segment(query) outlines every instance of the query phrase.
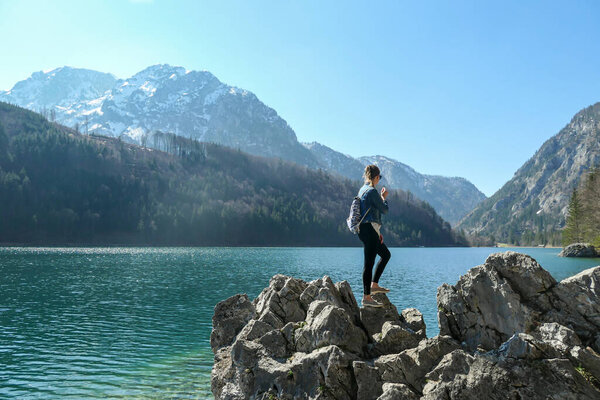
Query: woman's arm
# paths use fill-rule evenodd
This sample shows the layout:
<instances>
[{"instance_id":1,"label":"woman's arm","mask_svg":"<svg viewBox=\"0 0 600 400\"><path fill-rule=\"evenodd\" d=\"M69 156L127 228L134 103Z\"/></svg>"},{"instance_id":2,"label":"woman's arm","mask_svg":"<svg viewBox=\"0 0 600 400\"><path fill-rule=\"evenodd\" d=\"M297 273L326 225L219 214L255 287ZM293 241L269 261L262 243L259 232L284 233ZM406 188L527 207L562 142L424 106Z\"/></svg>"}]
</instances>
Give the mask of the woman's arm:
<instances>
[{"instance_id":1,"label":"woman's arm","mask_svg":"<svg viewBox=\"0 0 600 400\"><path fill-rule=\"evenodd\" d=\"M389 209L387 200L384 200L381 195L380 195L376 189L372 189L374 190L370 190L370 192L368 195L370 198L370 202L372 206L372 207L377 208L380 212L384 214L388 212Z\"/></svg>"}]
</instances>

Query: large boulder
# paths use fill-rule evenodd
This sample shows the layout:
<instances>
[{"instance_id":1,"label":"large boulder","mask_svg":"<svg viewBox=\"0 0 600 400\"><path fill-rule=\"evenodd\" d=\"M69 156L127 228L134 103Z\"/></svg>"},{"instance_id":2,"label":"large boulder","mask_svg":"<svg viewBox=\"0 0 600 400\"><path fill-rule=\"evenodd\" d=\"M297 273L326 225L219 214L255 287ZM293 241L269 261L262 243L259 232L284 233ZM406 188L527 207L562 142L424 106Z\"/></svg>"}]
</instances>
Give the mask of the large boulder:
<instances>
[{"instance_id":1,"label":"large boulder","mask_svg":"<svg viewBox=\"0 0 600 400\"><path fill-rule=\"evenodd\" d=\"M559 254L560 257L600 257L600 255L593 245L586 243L574 243L576 244L571 244L565 247Z\"/></svg>"},{"instance_id":2,"label":"large boulder","mask_svg":"<svg viewBox=\"0 0 600 400\"><path fill-rule=\"evenodd\" d=\"M441 334L449 335L464 343L468 349L492 350L498 347L516 333L529 333L543 322L556 322L573 329L583 340L586 345L592 345L597 339L597 335L600 330L600 267L593 268L558 283L532 257L514 252L507 252L490 255L484 264L473 268L460 278L455 286L444 284L438 288L438 320Z\"/></svg>"}]
</instances>

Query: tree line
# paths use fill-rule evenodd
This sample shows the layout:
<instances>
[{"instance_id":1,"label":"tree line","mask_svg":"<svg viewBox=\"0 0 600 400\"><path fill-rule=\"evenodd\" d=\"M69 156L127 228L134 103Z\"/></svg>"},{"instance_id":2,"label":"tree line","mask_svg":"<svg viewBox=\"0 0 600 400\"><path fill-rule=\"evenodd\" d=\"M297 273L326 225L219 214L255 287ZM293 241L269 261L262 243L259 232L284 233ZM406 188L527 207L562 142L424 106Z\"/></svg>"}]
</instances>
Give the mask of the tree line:
<instances>
[{"instance_id":1,"label":"tree line","mask_svg":"<svg viewBox=\"0 0 600 400\"><path fill-rule=\"evenodd\" d=\"M595 167L585 174L582 178L579 184L573 191L569 201L567 218L562 237L564 246L574 243L580 243L584 242L593 244L595 247L600 248L600 167Z\"/></svg>"},{"instance_id":2,"label":"tree line","mask_svg":"<svg viewBox=\"0 0 600 400\"><path fill-rule=\"evenodd\" d=\"M277 159L262 158L222 146L200 142L168 133L154 132L143 141L149 148L126 143L116 138L97 135L84 135L49 121L41 115L0 102L0 243L41 244L190 245L223 246L353 246L361 244L344 226L350 203L358 190L359 183ZM392 246L446 246L467 245L464 237L455 233L430 205L399 191L393 191L389 197L391 208L384 221L386 242Z\"/></svg>"}]
</instances>

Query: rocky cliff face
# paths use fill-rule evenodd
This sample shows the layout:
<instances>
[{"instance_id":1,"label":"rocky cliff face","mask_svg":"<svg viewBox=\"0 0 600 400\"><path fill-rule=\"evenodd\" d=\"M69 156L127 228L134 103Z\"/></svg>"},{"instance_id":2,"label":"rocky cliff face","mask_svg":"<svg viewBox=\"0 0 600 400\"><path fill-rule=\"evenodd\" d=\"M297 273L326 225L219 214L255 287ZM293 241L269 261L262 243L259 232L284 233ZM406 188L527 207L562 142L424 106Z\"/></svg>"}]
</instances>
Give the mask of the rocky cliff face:
<instances>
[{"instance_id":1,"label":"rocky cliff face","mask_svg":"<svg viewBox=\"0 0 600 400\"><path fill-rule=\"evenodd\" d=\"M506 241L512 236L518 240L525 231L537 232L558 230L563 226L570 196L583 173L600 163L600 102L576 114L568 125L557 134L544 143L540 149L515 173L514 177L492 196L484 201L460 222L458 226L473 234L493 235L500 241Z\"/></svg>"},{"instance_id":2,"label":"rocky cliff face","mask_svg":"<svg viewBox=\"0 0 600 400\"><path fill-rule=\"evenodd\" d=\"M422 316L416 309L397 310L383 294L375 295L385 304L384 308L359 308L347 282L333 283L328 277L308 282L277 274L258 297L251 302L246 295L236 295L215 306L211 343L215 356L212 378L212 389L216 399L478 399L598 399L600 391L600 267L588 270L558 283L530 257L512 252L490 256L483 265L473 268L455 286L443 285L438 290L440 335L428 339Z\"/></svg>"}]
</instances>

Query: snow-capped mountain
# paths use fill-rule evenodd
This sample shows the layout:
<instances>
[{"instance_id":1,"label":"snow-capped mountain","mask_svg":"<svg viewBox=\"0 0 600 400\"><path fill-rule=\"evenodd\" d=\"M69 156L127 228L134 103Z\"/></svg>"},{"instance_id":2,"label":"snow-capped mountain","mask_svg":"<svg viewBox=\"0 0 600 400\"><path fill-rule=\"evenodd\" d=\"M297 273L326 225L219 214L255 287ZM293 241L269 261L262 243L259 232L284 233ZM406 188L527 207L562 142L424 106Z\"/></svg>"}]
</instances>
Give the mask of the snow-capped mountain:
<instances>
[{"instance_id":1,"label":"snow-capped mountain","mask_svg":"<svg viewBox=\"0 0 600 400\"><path fill-rule=\"evenodd\" d=\"M18 105L38 112L45 108L55 108L57 114L64 115L74 114L78 111L72 109L72 106L98 98L114 86L117 80L113 75L85 69L73 68L66 66L49 71L33 73L29 79L18 82L10 91L0 91L0 100Z\"/></svg>"},{"instance_id":2,"label":"snow-capped mountain","mask_svg":"<svg viewBox=\"0 0 600 400\"><path fill-rule=\"evenodd\" d=\"M175 133L187 137L237 148L253 154L271 157L279 157L305 165L314 165L315 161L311 153L299 143L293 130L275 111L264 104L251 92L224 84L208 71L189 71L183 68L166 65L154 65L125 80L117 80L111 75L64 67L47 73L36 72L27 80L17 83L13 89L7 92L0 92L0 100L38 111L44 108L55 111L57 122L73 127L79 125L82 131L113 136L123 136L138 143L143 135L156 131ZM98 77L105 75L111 78L102 81L103 85L97 85Z\"/></svg>"},{"instance_id":3,"label":"snow-capped mountain","mask_svg":"<svg viewBox=\"0 0 600 400\"><path fill-rule=\"evenodd\" d=\"M190 71L180 67L162 64L151 66L126 79L117 79L113 75L89 70L65 67L46 72L36 72L28 79L17 83L10 91L0 92L0 100L36 111L46 110L58 122L85 132L121 137L126 140L139 143L142 137L157 131L173 133L202 141L212 142L239 149L252 154L280 158L313 168L320 168L356 180L360 180L364 166L371 162L381 165L389 187L409 190L421 199L429 202L443 218L453 223L468 212L485 196L463 178L450 178L421 175L406 165L384 157L356 159L315 142L303 145L299 143L293 130L274 110L263 103L251 92L224 84L208 71Z\"/></svg>"},{"instance_id":4,"label":"snow-capped mountain","mask_svg":"<svg viewBox=\"0 0 600 400\"><path fill-rule=\"evenodd\" d=\"M486 197L474 185L464 178L428 175L420 174L411 167L396 160L383 156L361 157L357 159L334 150L316 142L303 144L313 153L322 167L345 177L356 180L361 178L365 166L371 164L378 165L382 171L383 179L381 183L391 188L397 188L410 191L417 197L430 203L442 217L452 224L456 223Z\"/></svg>"}]
</instances>

